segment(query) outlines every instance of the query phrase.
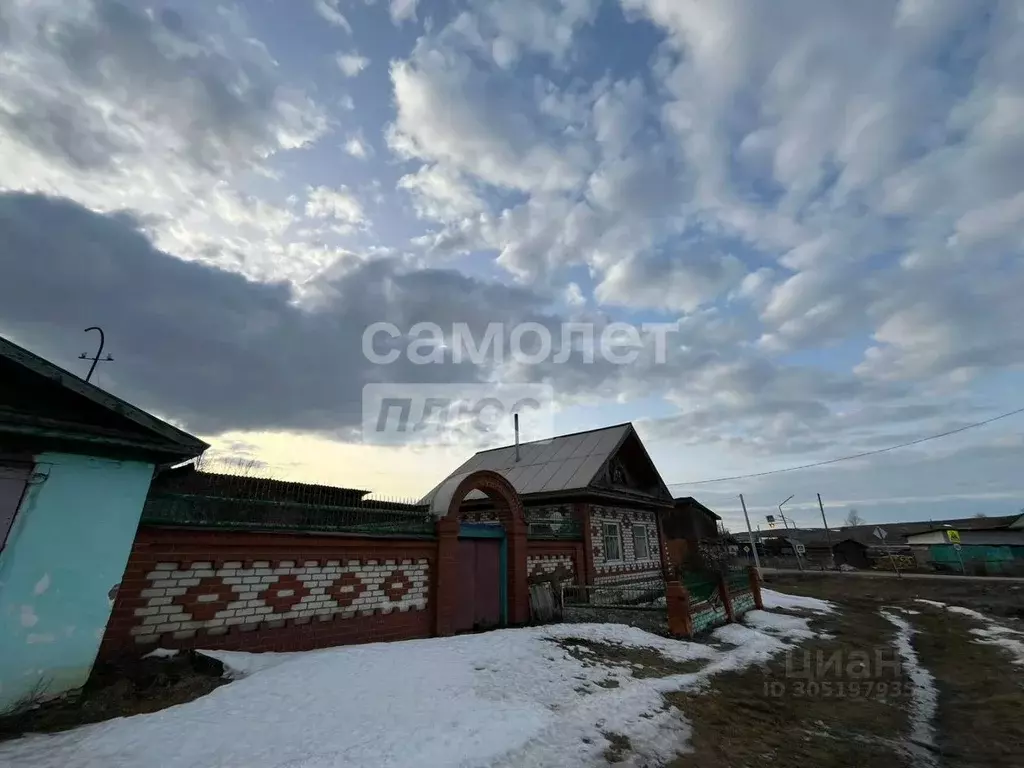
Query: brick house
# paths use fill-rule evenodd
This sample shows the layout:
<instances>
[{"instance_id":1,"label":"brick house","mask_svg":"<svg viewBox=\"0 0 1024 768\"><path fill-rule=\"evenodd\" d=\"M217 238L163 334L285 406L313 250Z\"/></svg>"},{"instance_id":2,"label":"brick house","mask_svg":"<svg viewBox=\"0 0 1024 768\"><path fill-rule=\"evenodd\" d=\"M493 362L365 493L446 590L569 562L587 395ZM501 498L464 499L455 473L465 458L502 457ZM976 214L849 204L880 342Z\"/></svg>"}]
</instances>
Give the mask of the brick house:
<instances>
[{"instance_id":1,"label":"brick house","mask_svg":"<svg viewBox=\"0 0 1024 768\"><path fill-rule=\"evenodd\" d=\"M594 586L659 584L663 579L666 555L661 525L662 515L673 510L675 502L632 425L628 423L522 444L478 452L419 501L430 508L444 491L472 473L483 470L497 472L509 482L521 499L530 543L528 570L531 577L564 565L575 583ZM492 525L497 520L490 499L477 491L464 497L462 518L464 527ZM544 556L537 545L543 540L577 542L582 556L577 563L565 555L557 558Z\"/></svg>"}]
</instances>

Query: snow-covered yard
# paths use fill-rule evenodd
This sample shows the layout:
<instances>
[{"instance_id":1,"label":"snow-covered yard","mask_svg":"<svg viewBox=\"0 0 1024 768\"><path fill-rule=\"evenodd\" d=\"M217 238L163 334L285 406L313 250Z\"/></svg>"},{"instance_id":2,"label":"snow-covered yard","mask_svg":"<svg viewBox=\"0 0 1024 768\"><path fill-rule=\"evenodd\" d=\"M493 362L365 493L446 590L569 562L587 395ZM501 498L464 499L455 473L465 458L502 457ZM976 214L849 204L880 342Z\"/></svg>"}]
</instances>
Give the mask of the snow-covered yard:
<instances>
[{"instance_id":1,"label":"snow-covered yard","mask_svg":"<svg viewBox=\"0 0 1024 768\"><path fill-rule=\"evenodd\" d=\"M714 632L715 646L670 640L630 627L611 624L566 624L446 638L343 647L296 654L210 653L232 670L235 681L195 701L155 713L114 720L53 735L35 735L0 745L0 765L16 768L118 767L205 768L235 766L249 768L316 768L408 766L587 766L603 764L608 733L627 737L635 764L669 759L685 745L689 727L676 710L666 707L661 693L697 687L711 675L765 661L789 642L811 636L805 619L751 611L746 624L731 624ZM700 662L698 672L660 677L635 677L628 665L582 662L563 647L573 639L654 650L673 662ZM798 597L788 607L806 607Z\"/></svg>"}]
</instances>

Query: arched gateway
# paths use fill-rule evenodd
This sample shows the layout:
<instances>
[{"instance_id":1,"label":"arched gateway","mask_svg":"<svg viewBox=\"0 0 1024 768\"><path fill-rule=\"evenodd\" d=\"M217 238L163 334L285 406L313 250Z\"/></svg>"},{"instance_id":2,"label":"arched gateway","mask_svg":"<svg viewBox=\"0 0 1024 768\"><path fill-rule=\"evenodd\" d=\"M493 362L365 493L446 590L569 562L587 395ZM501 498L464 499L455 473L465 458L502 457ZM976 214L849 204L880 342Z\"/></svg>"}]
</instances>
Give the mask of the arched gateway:
<instances>
[{"instance_id":1,"label":"arched gateway","mask_svg":"<svg viewBox=\"0 0 1024 768\"><path fill-rule=\"evenodd\" d=\"M441 517L437 523L438 547L436 611L436 634L444 637L468 626L458 626L459 607L465 603L466 590L472 587L466 584L467 573L472 579L473 569L466 559L474 556L472 546L460 545L461 506L466 496L474 491L481 491L492 502L503 530L495 528L499 537L503 531L503 567L505 578L503 593L507 610L502 612L506 623L513 625L525 623L529 618L529 604L527 578L527 530L522 503L514 487L499 472L481 470L449 478L435 493L431 502L431 510Z\"/></svg>"}]
</instances>

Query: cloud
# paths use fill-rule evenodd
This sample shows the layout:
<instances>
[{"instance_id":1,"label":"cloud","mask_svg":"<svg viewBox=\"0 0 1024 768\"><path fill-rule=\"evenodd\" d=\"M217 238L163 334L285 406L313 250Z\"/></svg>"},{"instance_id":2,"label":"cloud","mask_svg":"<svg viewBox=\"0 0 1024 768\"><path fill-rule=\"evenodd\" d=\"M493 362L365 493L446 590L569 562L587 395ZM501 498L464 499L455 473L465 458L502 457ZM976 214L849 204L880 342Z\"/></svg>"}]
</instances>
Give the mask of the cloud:
<instances>
[{"instance_id":1,"label":"cloud","mask_svg":"<svg viewBox=\"0 0 1024 768\"><path fill-rule=\"evenodd\" d=\"M448 222L455 221L471 216L484 210L485 204L472 185L461 174L447 166L437 165L423 165L416 173L405 175L398 182L398 188L407 191L412 195L417 214L422 218Z\"/></svg>"},{"instance_id":2,"label":"cloud","mask_svg":"<svg viewBox=\"0 0 1024 768\"><path fill-rule=\"evenodd\" d=\"M339 0L314 0L314 10L319 16L333 26L341 28L350 34L353 32L351 25L343 14L339 11Z\"/></svg>"},{"instance_id":3,"label":"cloud","mask_svg":"<svg viewBox=\"0 0 1024 768\"><path fill-rule=\"evenodd\" d=\"M449 328L458 320L481 332L492 319L513 327L517 321L543 319L544 299L526 290L480 281L446 270L410 270L394 259L351 259L328 270L316 284L305 286L306 301L287 283L261 283L196 262L186 262L156 249L141 231L138 219L127 213L99 215L67 200L15 193L0 193L0 238L10 253L35 256L7 260L0 286L0 329L36 352L56 361L74 361L80 351L82 326L102 324L117 362L102 373L112 391L207 436L230 430L289 430L323 434L350 441L358 439L362 387L369 382L398 381L430 383L487 381L489 368L467 364L413 365L404 356L390 366L369 363L362 353L362 330L375 321L391 321L406 330L416 322L430 320Z\"/></svg>"},{"instance_id":4,"label":"cloud","mask_svg":"<svg viewBox=\"0 0 1024 768\"><path fill-rule=\"evenodd\" d=\"M339 68L346 77L350 78L355 77L361 73L370 63L369 59L354 51L350 53L338 54L335 58L336 62Z\"/></svg>"},{"instance_id":5,"label":"cloud","mask_svg":"<svg viewBox=\"0 0 1024 768\"><path fill-rule=\"evenodd\" d=\"M154 14L109 0L68 2L19 2L4 5L8 36L0 56L0 79L4 84L0 107L0 188L47 192L56 190L97 210L112 212L129 206L143 215L161 247L170 248L186 259L212 260L253 275L273 275L282 265L269 256L287 249L283 236L288 213L279 206L254 198L236 185L241 177L268 173L277 156L309 146L328 131L327 115L301 90L289 85L267 49L246 30L241 16L210 13L197 6L188 16L169 9Z\"/></svg>"},{"instance_id":6,"label":"cloud","mask_svg":"<svg viewBox=\"0 0 1024 768\"><path fill-rule=\"evenodd\" d=\"M307 216L315 218L326 218L333 219L348 225L360 225L366 223L365 212L361 203L355 195L344 184L336 189L323 186L308 189L305 211Z\"/></svg>"},{"instance_id":7,"label":"cloud","mask_svg":"<svg viewBox=\"0 0 1024 768\"><path fill-rule=\"evenodd\" d=\"M394 24L399 25L406 21L414 21L416 18L416 12L419 0L390 0L389 11L391 19Z\"/></svg>"},{"instance_id":8,"label":"cloud","mask_svg":"<svg viewBox=\"0 0 1024 768\"><path fill-rule=\"evenodd\" d=\"M349 137L343 146L345 152L353 157L364 160L370 158L374 154L372 145L368 143L362 135L361 131L359 131Z\"/></svg>"}]
</instances>

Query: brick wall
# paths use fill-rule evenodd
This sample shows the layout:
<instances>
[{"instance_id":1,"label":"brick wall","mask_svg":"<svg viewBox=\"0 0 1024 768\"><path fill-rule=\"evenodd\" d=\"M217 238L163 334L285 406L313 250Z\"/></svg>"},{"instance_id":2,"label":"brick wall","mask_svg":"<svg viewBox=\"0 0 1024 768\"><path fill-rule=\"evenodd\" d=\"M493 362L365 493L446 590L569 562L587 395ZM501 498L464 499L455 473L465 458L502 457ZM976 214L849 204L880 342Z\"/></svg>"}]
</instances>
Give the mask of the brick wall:
<instances>
[{"instance_id":1,"label":"brick wall","mask_svg":"<svg viewBox=\"0 0 1024 768\"><path fill-rule=\"evenodd\" d=\"M529 541L527 555L527 569L528 577L552 572L561 565L567 567L571 575L571 583L578 584L583 583L584 565L584 548L582 542L574 541Z\"/></svg>"},{"instance_id":2,"label":"brick wall","mask_svg":"<svg viewBox=\"0 0 1024 768\"><path fill-rule=\"evenodd\" d=\"M590 524L595 574L594 585L626 584L633 585L652 585L662 581L658 531L655 512L595 505L590 508ZM605 551L603 528L604 523L615 523L619 526L622 555L620 559L609 559ZM647 548L647 558L638 558L634 541L633 525L642 526L646 532Z\"/></svg>"},{"instance_id":3,"label":"brick wall","mask_svg":"<svg viewBox=\"0 0 1024 768\"><path fill-rule=\"evenodd\" d=\"M436 541L174 529L145 527L139 529L100 652L101 657L144 651L153 646L224 648L252 651L275 650L301 650L340 644L430 636L434 620L431 589L432 568L436 558Z\"/></svg>"}]
</instances>

